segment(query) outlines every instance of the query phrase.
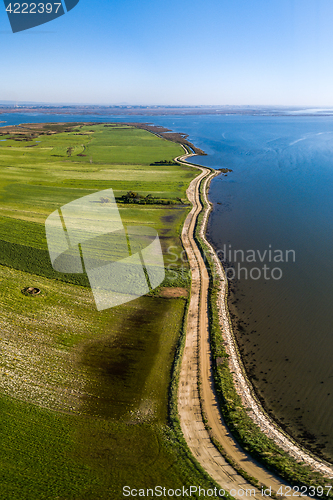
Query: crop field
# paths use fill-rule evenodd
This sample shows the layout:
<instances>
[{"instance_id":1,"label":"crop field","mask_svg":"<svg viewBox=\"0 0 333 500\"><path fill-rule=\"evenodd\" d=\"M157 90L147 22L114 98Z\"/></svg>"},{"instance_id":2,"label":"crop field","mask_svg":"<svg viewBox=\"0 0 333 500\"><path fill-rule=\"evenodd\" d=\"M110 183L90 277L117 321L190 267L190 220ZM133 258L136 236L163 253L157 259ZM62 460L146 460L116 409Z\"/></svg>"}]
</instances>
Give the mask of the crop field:
<instances>
[{"instance_id":1,"label":"crop field","mask_svg":"<svg viewBox=\"0 0 333 500\"><path fill-rule=\"evenodd\" d=\"M74 127L72 131L46 135L46 126L42 135L35 135L32 139L28 133L23 139L12 134L3 135L0 145L0 264L11 265L17 269L30 271L48 277L56 277L49 263L44 224L48 215L66 203L99 190L112 188L117 198L131 190L145 196L150 195L175 202L179 199L186 201L186 187L195 174L193 169L177 165L151 166L154 161L164 160L171 161L184 150L178 145L160 138L144 130L127 127L108 127L99 125ZM168 254L167 248L177 246L176 253L181 254L179 234L186 207L179 203L172 205L120 205L121 218L125 226L139 224L154 227L159 233L164 253ZM83 276L66 276L59 274L57 279L83 284L87 284Z\"/></svg>"},{"instance_id":2,"label":"crop field","mask_svg":"<svg viewBox=\"0 0 333 500\"><path fill-rule=\"evenodd\" d=\"M208 486L208 482L190 459L169 419L170 385L173 363L183 326L189 282L187 264L181 260L180 229L187 212L186 187L197 173L193 168L176 165L149 165L154 162L166 160L170 162L184 151L179 145L158 137L144 130L126 126L49 124L25 126L23 131L3 129L0 144L0 459L0 500L90 500L122 498L122 486L152 488L157 485L173 488L188 484ZM119 205L123 225L146 225L155 229L160 236L166 268L172 263L166 279L158 289L129 303L98 312L85 274L62 274L53 270L49 258L44 226L47 216L63 205L83 196L111 187L117 197L131 191L173 201L173 205ZM27 286L38 287L42 292L36 296L26 296L21 292ZM167 293L173 287L182 287L185 293L174 296Z\"/></svg>"}]
</instances>

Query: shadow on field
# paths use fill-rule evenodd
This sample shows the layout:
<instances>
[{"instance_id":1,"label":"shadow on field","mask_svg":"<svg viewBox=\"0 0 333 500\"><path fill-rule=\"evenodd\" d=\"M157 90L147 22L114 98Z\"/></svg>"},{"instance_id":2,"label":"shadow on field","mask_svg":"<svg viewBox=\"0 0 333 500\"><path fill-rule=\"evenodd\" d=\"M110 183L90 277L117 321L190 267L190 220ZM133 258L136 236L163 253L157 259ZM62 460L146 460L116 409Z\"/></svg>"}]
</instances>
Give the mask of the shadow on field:
<instances>
[{"instance_id":1,"label":"shadow on field","mask_svg":"<svg viewBox=\"0 0 333 500\"><path fill-rule=\"evenodd\" d=\"M153 367L159 349L161 330L159 326L161 319L170 307L169 300L149 298L150 307L148 311L144 308L134 309L131 314L126 316L120 328L116 334L94 340L83 346L81 353L80 362L88 369L90 382L85 391L90 394L84 398L82 411L87 414L109 418L118 419L125 417L139 421L153 416L156 409L148 403L151 397L150 392L153 387L151 383L145 388L146 381ZM140 415L135 411L140 408ZM130 411L135 412L129 415Z\"/></svg>"}]
</instances>

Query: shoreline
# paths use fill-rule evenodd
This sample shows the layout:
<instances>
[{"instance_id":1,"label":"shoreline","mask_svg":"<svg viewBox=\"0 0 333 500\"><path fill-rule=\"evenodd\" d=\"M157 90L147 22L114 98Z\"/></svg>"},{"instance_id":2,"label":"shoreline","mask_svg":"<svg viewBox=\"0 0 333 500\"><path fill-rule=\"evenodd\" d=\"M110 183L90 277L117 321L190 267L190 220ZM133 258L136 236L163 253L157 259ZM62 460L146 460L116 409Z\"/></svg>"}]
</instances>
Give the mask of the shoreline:
<instances>
[{"instance_id":1,"label":"shoreline","mask_svg":"<svg viewBox=\"0 0 333 500\"><path fill-rule=\"evenodd\" d=\"M233 331L227 303L227 281L223 267L220 262L213 247L206 238L206 232L209 216L212 209L212 205L209 201L207 196L208 178L205 178L202 194L206 205L201 226L199 230L200 236L209 250L214 262L215 270L219 278L221 288L218 300L218 304L220 325L225 343L226 350L229 356L229 368L233 375L233 379L236 390L242 400L243 405L247 408L250 408L249 414L254 422L258 425L262 432L275 442L275 443L299 462L304 462L315 470L332 479L333 477L333 465L321 459L305 449L290 436L281 429L277 422L268 415L258 399L250 381L247 376Z\"/></svg>"},{"instance_id":2,"label":"shoreline","mask_svg":"<svg viewBox=\"0 0 333 500\"><path fill-rule=\"evenodd\" d=\"M182 232L182 241L188 257L192 274L191 296L188 311L185 345L181 365L178 387L178 414L183 435L192 454L202 467L221 487L230 492L236 498L242 498L251 490L253 496L262 497L262 489L270 485L275 492L286 487L288 483L267 469L240 446L227 427L220 412L214 386L208 310L209 274L200 249L195 239L197 224L197 217L201 215L203 206L200 199L201 179L214 177L217 172L212 169L184 162L186 166L190 165L202 172L191 182L186 194L193 207L185 220ZM225 453L221 453L212 438L212 430L217 437L216 441L222 444ZM177 159L181 161L194 155L188 153ZM286 498L283 492L280 498Z\"/></svg>"},{"instance_id":3,"label":"shoreline","mask_svg":"<svg viewBox=\"0 0 333 500\"><path fill-rule=\"evenodd\" d=\"M203 310L206 317L208 331L209 303L200 286L196 291L193 287L193 282L208 280L209 265L204 264L205 274L200 275L200 257L203 263L202 254L213 259L214 275L219 277L220 289L218 295L219 317L219 325L229 353L229 369L233 374L233 385L245 408L252 408L247 417L260 428L255 432L267 436L285 455L291 473L287 475L289 484L326 484L321 482L333 477L333 467L303 449L281 430L278 425L268 417L252 390L252 386L246 375L232 332L226 301L227 288L223 268L213 248L207 240L205 232L212 205L208 200L207 193L209 182L217 173L212 169L184 161L193 156L183 147L186 154L177 158L180 162L206 172L206 176L199 174L191 183L188 189L188 197L193 206L183 226L182 237L184 247L193 254L198 251L201 257L195 256L196 262L188 254L192 275L191 298L194 289L195 301L194 307L189 304L189 310L184 358L189 358L186 350L192 349L192 366L188 359L182 360L182 370L186 372L186 367L196 379L196 387L188 387L186 392L183 386L192 383L182 372L178 388L178 412L184 437L193 455L214 480L221 484L220 474L225 475L226 461L217 469L217 452L220 459L226 458L233 473L233 481L239 481L239 477L248 479L251 484L272 486L272 490L278 491L281 487L285 488L288 482L284 479L271 473L263 463L259 463L240 445L230 432L224 421L215 392L211 341L208 334L208 347L203 344L202 334L205 330L205 325L199 328L199 323L203 321L198 310ZM195 239L195 234L189 234L190 224L188 217L197 217L194 224L205 247ZM293 460L297 461L298 471L304 466L304 473L309 474L304 481L300 480L293 468ZM212 472L207 441L207 436L215 451L210 450L215 462L215 467ZM313 475L318 471L322 476L315 478L306 466L310 466ZM195 200L193 186L194 181L199 198ZM186 241L191 236L193 240L190 247ZM199 422L202 434L198 436ZM298 496L297 492L293 489L293 496ZM190 407L200 406L199 413L197 408ZM198 221L200 213L203 217ZM194 370L193 363L197 365Z\"/></svg>"}]
</instances>

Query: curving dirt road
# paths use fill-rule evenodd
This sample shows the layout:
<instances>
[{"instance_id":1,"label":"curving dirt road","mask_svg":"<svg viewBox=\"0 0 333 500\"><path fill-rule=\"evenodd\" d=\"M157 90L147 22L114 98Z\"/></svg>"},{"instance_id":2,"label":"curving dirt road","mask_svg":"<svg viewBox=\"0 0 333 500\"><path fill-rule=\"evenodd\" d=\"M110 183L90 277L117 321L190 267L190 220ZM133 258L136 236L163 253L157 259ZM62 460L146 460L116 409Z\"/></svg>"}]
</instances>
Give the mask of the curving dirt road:
<instances>
[{"instance_id":1,"label":"curving dirt road","mask_svg":"<svg viewBox=\"0 0 333 500\"><path fill-rule=\"evenodd\" d=\"M196 219L202 205L198 202L198 189L201 179L209 174L210 170L201 168L201 174L192 181L187 191L187 196L193 206L185 221L182 232L182 241L188 257L192 275L192 287L188 315L186 342L183 357L179 383L178 404L178 409L182 431L189 447L194 456L211 477L224 489L228 491L232 489L253 490L253 486L244 480L226 461L212 444L202 418L197 382L198 378L198 349L202 349L199 343L199 330L200 312L202 302L200 298L201 286L201 269L198 264L195 250L199 251L193 240L193 232ZM240 499L243 494L232 495ZM187 154L177 160L185 159ZM260 491L256 490L256 496Z\"/></svg>"},{"instance_id":2,"label":"curving dirt road","mask_svg":"<svg viewBox=\"0 0 333 500\"><path fill-rule=\"evenodd\" d=\"M183 357L179 383L178 408L182 430L185 438L191 451L201 465L222 488L228 491L232 490L232 495L236 498L243 498L250 495L246 491L252 490L251 496L262 497L262 490L256 489L231 467L212 444L202 418L198 388L199 371L198 360L200 364L200 383L201 401L205 415L212 433L222 446L228 455L244 470L262 484L273 489L271 491L285 491L286 482L271 473L255 460L240 447L228 430L219 411L217 400L214 392L208 323L208 293L209 277L204 261L194 239L194 230L197 217L202 208L199 197L199 186L202 179L206 178L204 182L206 187L208 181L216 174L205 168L192 165L202 171L191 183L186 193L193 206L185 221L182 232L182 239L184 247L187 253L192 274L192 285L188 316L186 343ZM187 154L175 159L180 162L193 155ZM201 230L203 236L205 223ZM209 217L206 211L205 218ZM283 494L278 497L284 498Z\"/></svg>"}]
</instances>

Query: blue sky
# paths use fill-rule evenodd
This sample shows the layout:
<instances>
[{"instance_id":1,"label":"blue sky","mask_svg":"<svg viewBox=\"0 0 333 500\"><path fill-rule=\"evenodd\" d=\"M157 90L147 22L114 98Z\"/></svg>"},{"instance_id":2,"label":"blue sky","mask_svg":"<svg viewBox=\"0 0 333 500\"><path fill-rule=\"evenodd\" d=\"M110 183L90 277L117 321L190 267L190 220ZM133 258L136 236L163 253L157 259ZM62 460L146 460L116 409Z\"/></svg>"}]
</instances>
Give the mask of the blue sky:
<instances>
[{"instance_id":1,"label":"blue sky","mask_svg":"<svg viewBox=\"0 0 333 500\"><path fill-rule=\"evenodd\" d=\"M105 104L224 105L268 105L333 106L333 2L328 0L159 0L118 0L81 0L71 12L45 25L12 35L4 6L0 3L0 30L1 54L0 100Z\"/></svg>"}]
</instances>

